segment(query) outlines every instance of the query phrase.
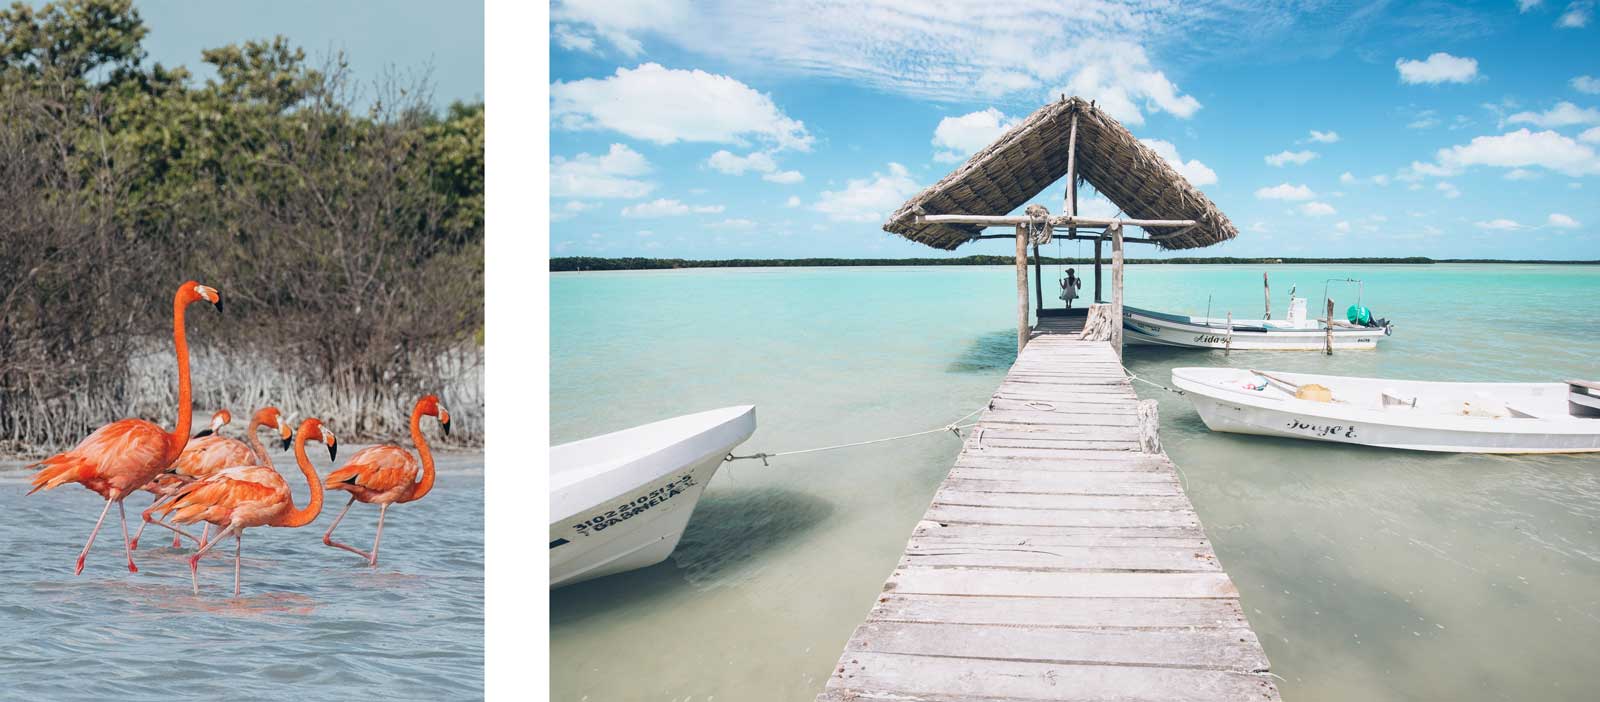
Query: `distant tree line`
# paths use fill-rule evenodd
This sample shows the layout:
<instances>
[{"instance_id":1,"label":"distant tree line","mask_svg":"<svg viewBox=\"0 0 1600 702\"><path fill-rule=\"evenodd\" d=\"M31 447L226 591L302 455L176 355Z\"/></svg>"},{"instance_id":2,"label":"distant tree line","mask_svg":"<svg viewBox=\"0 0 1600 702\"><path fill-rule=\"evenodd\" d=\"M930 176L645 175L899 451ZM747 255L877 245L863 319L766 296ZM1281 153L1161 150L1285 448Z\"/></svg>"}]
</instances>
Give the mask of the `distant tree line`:
<instances>
[{"instance_id":1,"label":"distant tree line","mask_svg":"<svg viewBox=\"0 0 1600 702\"><path fill-rule=\"evenodd\" d=\"M314 65L284 37L210 48L199 57L216 75L199 83L185 67L149 63L142 45L149 30L129 0L69 0L39 6L19 2L0 10L0 436L14 451L58 447L106 420L132 415L169 420L172 410L171 295L179 283L192 278L223 290L227 314L191 313L197 412L225 405L236 413L264 401L320 416L355 439L402 434L410 403L420 391L439 391L452 411L475 419L481 402L484 169L484 105L455 104L438 114L426 82L393 76L358 87L340 55ZM468 442L480 437L481 422L459 422Z\"/></svg>"},{"instance_id":2,"label":"distant tree line","mask_svg":"<svg viewBox=\"0 0 1600 702\"><path fill-rule=\"evenodd\" d=\"M1014 265L1014 256L974 255L955 258L834 258L698 260L626 257L618 258L586 257L554 257L550 259L550 270L554 272L585 271L742 267L903 266L969 266ZM1182 258L1130 258L1125 261L1131 264L1247 264L1262 265L1285 264L1401 264L1480 263L1596 264L1600 261L1510 260L1494 259L1433 259L1425 257L1357 257L1331 258L1277 257L1186 257ZM1055 258L1046 256L1040 261L1045 265L1093 265L1093 258Z\"/></svg>"}]
</instances>

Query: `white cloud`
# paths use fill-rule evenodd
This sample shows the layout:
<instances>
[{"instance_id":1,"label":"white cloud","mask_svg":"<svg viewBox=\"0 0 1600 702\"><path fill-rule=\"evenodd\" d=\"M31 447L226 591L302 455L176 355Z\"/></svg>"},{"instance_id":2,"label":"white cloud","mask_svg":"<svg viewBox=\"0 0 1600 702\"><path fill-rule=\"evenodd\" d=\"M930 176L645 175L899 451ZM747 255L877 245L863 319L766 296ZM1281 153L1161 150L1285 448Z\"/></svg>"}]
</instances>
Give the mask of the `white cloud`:
<instances>
[{"instance_id":1,"label":"white cloud","mask_svg":"<svg viewBox=\"0 0 1600 702\"><path fill-rule=\"evenodd\" d=\"M1335 214L1337 211L1333 206L1323 202L1317 201L1306 203L1301 206L1301 212L1308 216L1326 216Z\"/></svg>"},{"instance_id":2,"label":"white cloud","mask_svg":"<svg viewBox=\"0 0 1600 702\"><path fill-rule=\"evenodd\" d=\"M1333 131L1325 132L1321 132L1317 130L1310 130L1310 140L1314 142L1323 143L1335 143L1339 141L1340 137L1338 133Z\"/></svg>"},{"instance_id":3,"label":"white cloud","mask_svg":"<svg viewBox=\"0 0 1600 702\"><path fill-rule=\"evenodd\" d=\"M557 0L551 4L551 21L558 23L555 32L583 38L592 46L595 42L593 35L605 40L614 48L629 57L636 56L643 51L642 42L633 35L649 30L659 30L682 22L688 14L687 3L677 0Z\"/></svg>"},{"instance_id":4,"label":"white cloud","mask_svg":"<svg viewBox=\"0 0 1600 702\"><path fill-rule=\"evenodd\" d=\"M967 157L986 146L1018 122L1018 118L1009 118L993 107L955 117L942 118L936 129L931 143L940 150L934 156L934 161L952 163L964 161Z\"/></svg>"},{"instance_id":5,"label":"white cloud","mask_svg":"<svg viewBox=\"0 0 1600 702\"><path fill-rule=\"evenodd\" d=\"M564 25L557 25L552 32L552 37L561 48L589 53L600 53L594 37L580 33L572 27Z\"/></svg>"},{"instance_id":6,"label":"white cloud","mask_svg":"<svg viewBox=\"0 0 1600 702\"><path fill-rule=\"evenodd\" d=\"M1217 183L1217 175L1215 171L1198 160L1190 160L1186 162L1182 159L1175 145L1166 141L1155 139L1141 139L1140 141L1160 155L1170 166L1193 185L1197 187Z\"/></svg>"},{"instance_id":7,"label":"white cloud","mask_svg":"<svg viewBox=\"0 0 1600 702\"><path fill-rule=\"evenodd\" d=\"M1465 83L1470 81L1477 76L1477 62L1474 58L1459 57L1443 52L1436 52L1424 60L1398 59L1395 64L1402 83L1413 84Z\"/></svg>"},{"instance_id":8,"label":"white cloud","mask_svg":"<svg viewBox=\"0 0 1600 702\"><path fill-rule=\"evenodd\" d=\"M1286 151L1275 154L1266 156L1264 159L1267 164L1276 167L1280 167L1292 163L1296 165L1302 165L1318 157L1317 153L1312 151L1306 150L1296 152Z\"/></svg>"},{"instance_id":9,"label":"white cloud","mask_svg":"<svg viewBox=\"0 0 1600 702\"><path fill-rule=\"evenodd\" d=\"M1546 112L1520 112L1505 118L1508 123L1529 123L1539 126L1549 128L1586 124L1600 124L1600 110L1593 108L1581 108L1570 102L1562 101Z\"/></svg>"},{"instance_id":10,"label":"white cloud","mask_svg":"<svg viewBox=\"0 0 1600 702\"><path fill-rule=\"evenodd\" d=\"M732 175L741 175L749 171L754 171L764 173L771 173L777 169L777 163L769 153L757 151L742 157L725 150L718 150L708 158L707 165L721 173Z\"/></svg>"},{"instance_id":11,"label":"white cloud","mask_svg":"<svg viewBox=\"0 0 1600 702\"><path fill-rule=\"evenodd\" d=\"M785 207L793 208L800 206L801 202L800 198L797 196L790 196L785 203Z\"/></svg>"},{"instance_id":12,"label":"white cloud","mask_svg":"<svg viewBox=\"0 0 1600 702\"><path fill-rule=\"evenodd\" d=\"M1068 45L1059 51L1041 56L1034 64L1042 75L1068 76L1061 87L1050 92L1079 96L1096 100L1098 105L1116 119L1130 125L1142 125L1144 120L1140 107L1152 112L1163 111L1184 119L1191 117L1201 106L1197 99L1183 94L1161 71L1154 69L1143 47L1124 40L1091 39Z\"/></svg>"},{"instance_id":13,"label":"white cloud","mask_svg":"<svg viewBox=\"0 0 1600 702\"><path fill-rule=\"evenodd\" d=\"M597 207L597 203L590 203L577 200L572 200L567 202L558 209L552 208L550 219L556 221L571 219L581 212Z\"/></svg>"},{"instance_id":14,"label":"white cloud","mask_svg":"<svg viewBox=\"0 0 1600 702\"><path fill-rule=\"evenodd\" d=\"M1455 199L1460 197L1460 191L1454 184L1447 182L1441 182L1435 185L1435 189L1440 192L1448 199Z\"/></svg>"},{"instance_id":15,"label":"white cloud","mask_svg":"<svg viewBox=\"0 0 1600 702\"><path fill-rule=\"evenodd\" d=\"M1590 94L1600 94L1600 79L1587 75L1583 75L1572 78L1570 83L1574 89L1580 92Z\"/></svg>"},{"instance_id":16,"label":"white cloud","mask_svg":"<svg viewBox=\"0 0 1600 702\"><path fill-rule=\"evenodd\" d=\"M653 62L631 69L620 67L608 78L553 82L551 86L551 125L570 130L610 130L663 145L680 141L745 144L753 139L784 149L808 150L812 140L803 123L786 116L769 97L730 77L697 70L667 69Z\"/></svg>"},{"instance_id":17,"label":"white cloud","mask_svg":"<svg viewBox=\"0 0 1600 702\"><path fill-rule=\"evenodd\" d=\"M1208 36L1245 33L1245 25L1270 24L1272 30L1283 31L1282 23L1247 12L1227 13L1173 3L1061 2L1057 0L1020 0L1013 2L967 2L932 5L901 0L860 0L855 2L785 3L667 0L577 0L560 2L552 11L553 22L577 27L626 51L642 51L642 42L667 43L725 66L762 66L783 74L821 76L871 89L935 102L967 104L978 98L1032 106L1065 92L1097 100L1119 118L1133 125L1157 110L1187 119L1201 104L1174 84L1144 47L1170 47L1204 27ZM1186 62L1181 52L1162 51L1161 61Z\"/></svg>"},{"instance_id":18,"label":"white cloud","mask_svg":"<svg viewBox=\"0 0 1600 702\"><path fill-rule=\"evenodd\" d=\"M1519 12L1525 13L1534 8L1538 7L1542 2L1542 0L1517 0Z\"/></svg>"},{"instance_id":19,"label":"white cloud","mask_svg":"<svg viewBox=\"0 0 1600 702\"><path fill-rule=\"evenodd\" d=\"M606 154L597 156L581 153L569 159L558 156L553 157L550 164L551 196L566 198L592 197L597 198L639 198L653 190L654 184L635 178L650 172L651 167L643 156L622 144L612 144Z\"/></svg>"},{"instance_id":20,"label":"white cloud","mask_svg":"<svg viewBox=\"0 0 1600 702\"><path fill-rule=\"evenodd\" d=\"M1593 148L1553 131L1532 132L1525 128L1499 136L1480 136L1465 144L1439 150L1437 158L1439 164L1436 168L1447 176L1466 166L1479 165L1507 168L1541 167L1571 176L1600 174L1600 158ZM1413 163L1413 168L1427 164Z\"/></svg>"},{"instance_id":21,"label":"white cloud","mask_svg":"<svg viewBox=\"0 0 1600 702\"><path fill-rule=\"evenodd\" d=\"M1347 185L1357 183L1358 179L1350 172L1346 171L1340 175L1339 182Z\"/></svg>"},{"instance_id":22,"label":"white cloud","mask_svg":"<svg viewBox=\"0 0 1600 702\"><path fill-rule=\"evenodd\" d=\"M747 229L755 227L757 223L752 220L740 218L730 218L708 225L715 228L734 229Z\"/></svg>"},{"instance_id":23,"label":"white cloud","mask_svg":"<svg viewBox=\"0 0 1600 702\"><path fill-rule=\"evenodd\" d=\"M799 183L804 180L804 175L797 171L791 170L765 174L762 176L763 180L786 185Z\"/></svg>"},{"instance_id":24,"label":"white cloud","mask_svg":"<svg viewBox=\"0 0 1600 702\"><path fill-rule=\"evenodd\" d=\"M732 175L742 175L747 172L761 173L764 180L781 184L794 184L804 181L804 175L797 171L779 171L777 162L769 152L754 152L745 156L739 156L726 150L719 150L709 157L706 164L721 173Z\"/></svg>"},{"instance_id":25,"label":"white cloud","mask_svg":"<svg viewBox=\"0 0 1600 702\"><path fill-rule=\"evenodd\" d=\"M1254 194L1259 199L1282 200L1294 201L1309 200L1315 197L1315 193L1305 185L1292 185L1284 183L1276 186L1260 188Z\"/></svg>"},{"instance_id":26,"label":"white cloud","mask_svg":"<svg viewBox=\"0 0 1600 702\"><path fill-rule=\"evenodd\" d=\"M1591 143L1600 143L1600 127L1593 127L1581 133L1578 137L1579 141Z\"/></svg>"},{"instance_id":27,"label":"white cloud","mask_svg":"<svg viewBox=\"0 0 1600 702\"><path fill-rule=\"evenodd\" d=\"M1513 220L1500 218L1496 219L1476 222L1474 226L1484 229L1492 230L1507 231L1521 229L1526 227Z\"/></svg>"},{"instance_id":28,"label":"white cloud","mask_svg":"<svg viewBox=\"0 0 1600 702\"><path fill-rule=\"evenodd\" d=\"M874 173L871 178L849 180L843 190L821 192L812 209L838 221L871 222L885 219L906 200L921 189L909 176L908 170L900 164L891 162L888 166L888 174Z\"/></svg>"},{"instance_id":29,"label":"white cloud","mask_svg":"<svg viewBox=\"0 0 1600 702\"><path fill-rule=\"evenodd\" d=\"M1435 110L1423 110L1414 114L1413 119L1406 126L1413 129L1426 129L1436 126L1440 123Z\"/></svg>"},{"instance_id":30,"label":"white cloud","mask_svg":"<svg viewBox=\"0 0 1600 702\"><path fill-rule=\"evenodd\" d=\"M1576 0L1569 3L1565 11L1558 19L1556 26L1560 28L1570 28L1574 29L1586 27L1590 21L1594 5L1594 0Z\"/></svg>"},{"instance_id":31,"label":"white cloud","mask_svg":"<svg viewBox=\"0 0 1600 702\"><path fill-rule=\"evenodd\" d=\"M1339 232L1344 233L1348 233L1352 227L1348 221L1340 221L1335 225L1335 229Z\"/></svg>"},{"instance_id":32,"label":"white cloud","mask_svg":"<svg viewBox=\"0 0 1600 702\"><path fill-rule=\"evenodd\" d=\"M1520 168L1517 168L1506 173L1502 178L1515 181L1520 180L1529 180L1538 178L1539 174L1535 172Z\"/></svg>"},{"instance_id":33,"label":"white cloud","mask_svg":"<svg viewBox=\"0 0 1600 702\"><path fill-rule=\"evenodd\" d=\"M691 206L674 199L661 198L650 202L640 203L623 208L621 215L625 217L642 218L649 218L687 215L693 213L720 213L726 208L722 205L700 206Z\"/></svg>"},{"instance_id":34,"label":"white cloud","mask_svg":"<svg viewBox=\"0 0 1600 702\"><path fill-rule=\"evenodd\" d=\"M1553 213L1548 216L1547 223L1548 226L1559 228L1577 228L1581 225L1577 220L1567 215L1559 213Z\"/></svg>"}]
</instances>

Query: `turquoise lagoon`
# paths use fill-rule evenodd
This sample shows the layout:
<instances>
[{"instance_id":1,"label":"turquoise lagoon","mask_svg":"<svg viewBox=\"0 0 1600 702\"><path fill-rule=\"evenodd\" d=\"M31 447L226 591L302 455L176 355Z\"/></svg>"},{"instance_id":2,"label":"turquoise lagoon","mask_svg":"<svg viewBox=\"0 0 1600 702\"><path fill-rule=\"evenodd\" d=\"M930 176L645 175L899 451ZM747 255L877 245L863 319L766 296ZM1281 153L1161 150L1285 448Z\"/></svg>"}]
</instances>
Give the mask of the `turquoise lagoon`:
<instances>
[{"instance_id":1,"label":"turquoise lagoon","mask_svg":"<svg viewBox=\"0 0 1600 702\"><path fill-rule=\"evenodd\" d=\"M1592 699L1600 681L1600 458L1435 455L1209 433L1183 398L1137 383L1140 395L1160 400L1163 440L1265 647L1286 699ZM691 411L741 403L757 404L760 429L740 451L781 451L888 436L941 426L983 405L1015 357L1015 275L1009 267L731 269L553 274L551 284L551 440L569 441ZM937 434L894 443L726 465L709 486L676 554L662 565L551 592L551 687L555 700L809 700L821 689L848 636L870 606L960 446L957 438ZM1600 376L1600 267L1537 265L1315 266L1147 265L1127 269L1129 304L1184 313L1258 317L1262 306L1261 272L1271 272L1275 318L1283 316L1291 284L1319 310L1326 278L1364 279L1364 303L1397 330L1375 353L1232 353L1129 348L1126 361L1132 372L1164 383L1173 366L1210 364L1396 378L1537 381ZM1329 288L1340 310L1356 299L1354 285ZM1059 272L1047 266L1047 293Z\"/></svg>"}]
</instances>

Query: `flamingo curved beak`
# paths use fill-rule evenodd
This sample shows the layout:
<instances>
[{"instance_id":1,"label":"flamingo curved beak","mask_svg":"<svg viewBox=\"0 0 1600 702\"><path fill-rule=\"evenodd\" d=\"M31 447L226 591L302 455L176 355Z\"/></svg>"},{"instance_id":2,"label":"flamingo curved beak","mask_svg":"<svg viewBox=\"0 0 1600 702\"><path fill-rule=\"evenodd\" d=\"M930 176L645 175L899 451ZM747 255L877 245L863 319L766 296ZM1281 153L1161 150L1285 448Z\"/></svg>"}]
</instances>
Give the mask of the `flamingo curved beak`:
<instances>
[{"instance_id":1,"label":"flamingo curved beak","mask_svg":"<svg viewBox=\"0 0 1600 702\"><path fill-rule=\"evenodd\" d=\"M222 297L218 291L217 295L217 299L213 303L214 306L218 313L223 313L224 309L223 301Z\"/></svg>"},{"instance_id":2,"label":"flamingo curved beak","mask_svg":"<svg viewBox=\"0 0 1600 702\"><path fill-rule=\"evenodd\" d=\"M200 431L194 434L192 438L196 439L211 435L215 432L209 428Z\"/></svg>"},{"instance_id":3,"label":"flamingo curved beak","mask_svg":"<svg viewBox=\"0 0 1600 702\"><path fill-rule=\"evenodd\" d=\"M443 432L448 437L450 433L450 427L451 425L449 419L445 419L441 424Z\"/></svg>"}]
</instances>

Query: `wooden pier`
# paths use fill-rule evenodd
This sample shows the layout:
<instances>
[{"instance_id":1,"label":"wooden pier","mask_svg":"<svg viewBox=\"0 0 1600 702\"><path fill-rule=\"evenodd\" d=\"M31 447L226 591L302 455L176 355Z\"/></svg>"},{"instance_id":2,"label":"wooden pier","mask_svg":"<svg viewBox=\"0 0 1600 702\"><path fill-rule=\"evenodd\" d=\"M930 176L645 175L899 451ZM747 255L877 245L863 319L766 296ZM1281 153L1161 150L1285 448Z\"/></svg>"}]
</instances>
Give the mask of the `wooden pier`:
<instances>
[{"instance_id":1,"label":"wooden pier","mask_svg":"<svg viewBox=\"0 0 1600 702\"><path fill-rule=\"evenodd\" d=\"M1111 343L1079 339L1084 317L1044 317L983 413L863 624L855 630L818 701L883 700L1278 700L1266 657L1241 608L1237 591L1217 559L1170 460L1155 439L1153 400L1142 407Z\"/></svg>"}]
</instances>

